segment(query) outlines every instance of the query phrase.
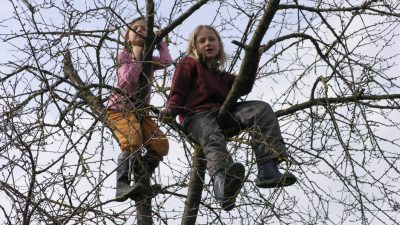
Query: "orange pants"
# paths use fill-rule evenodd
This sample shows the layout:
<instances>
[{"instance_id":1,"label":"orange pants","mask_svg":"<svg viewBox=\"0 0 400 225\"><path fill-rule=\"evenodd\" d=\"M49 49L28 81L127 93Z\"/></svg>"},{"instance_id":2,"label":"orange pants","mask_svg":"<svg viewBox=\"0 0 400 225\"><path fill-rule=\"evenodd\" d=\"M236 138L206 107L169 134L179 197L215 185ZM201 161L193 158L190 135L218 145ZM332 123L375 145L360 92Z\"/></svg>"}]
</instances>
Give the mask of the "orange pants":
<instances>
[{"instance_id":1,"label":"orange pants","mask_svg":"<svg viewBox=\"0 0 400 225\"><path fill-rule=\"evenodd\" d=\"M150 118L145 116L139 121L137 116L131 112L126 112L114 111L110 110L107 114L107 121L110 128L113 132L119 144L122 151L133 153L140 149L141 147L145 147L151 154L156 155L162 160L163 156L167 155L169 148L169 143L167 139L165 134L161 131L155 122Z\"/></svg>"}]
</instances>

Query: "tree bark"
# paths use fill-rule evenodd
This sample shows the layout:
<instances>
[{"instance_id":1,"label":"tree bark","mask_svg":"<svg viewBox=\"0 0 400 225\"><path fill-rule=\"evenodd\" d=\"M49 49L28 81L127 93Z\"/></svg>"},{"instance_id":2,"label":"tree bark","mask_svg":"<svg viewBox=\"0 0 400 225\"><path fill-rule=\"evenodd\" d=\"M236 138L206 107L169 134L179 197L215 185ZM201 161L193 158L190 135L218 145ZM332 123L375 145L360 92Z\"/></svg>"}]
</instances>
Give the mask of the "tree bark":
<instances>
[{"instance_id":1,"label":"tree bark","mask_svg":"<svg viewBox=\"0 0 400 225\"><path fill-rule=\"evenodd\" d=\"M72 84L76 89L80 98L87 102L88 105L92 111L98 118L101 122L105 123L105 115L104 117L105 108L103 104L102 103L101 98L94 95L90 90L86 84L82 81L74 67L72 63L70 50L66 49L64 56L64 68L63 68L65 76L70 80Z\"/></svg>"},{"instance_id":2,"label":"tree bark","mask_svg":"<svg viewBox=\"0 0 400 225\"><path fill-rule=\"evenodd\" d=\"M185 206L181 224L184 225L195 225L196 221L203 190L205 174L206 167L206 163L202 149L200 145L195 145L193 157L192 169L190 179L187 196L187 198L185 202Z\"/></svg>"},{"instance_id":3,"label":"tree bark","mask_svg":"<svg viewBox=\"0 0 400 225\"><path fill-rule=\"evenodd\" d=\"M143 196L136 201L137 219L137 225L151 225L153 224L152 213L152 203L151 205L152 197L150 196Z\"/></svg>"}]
</instances>

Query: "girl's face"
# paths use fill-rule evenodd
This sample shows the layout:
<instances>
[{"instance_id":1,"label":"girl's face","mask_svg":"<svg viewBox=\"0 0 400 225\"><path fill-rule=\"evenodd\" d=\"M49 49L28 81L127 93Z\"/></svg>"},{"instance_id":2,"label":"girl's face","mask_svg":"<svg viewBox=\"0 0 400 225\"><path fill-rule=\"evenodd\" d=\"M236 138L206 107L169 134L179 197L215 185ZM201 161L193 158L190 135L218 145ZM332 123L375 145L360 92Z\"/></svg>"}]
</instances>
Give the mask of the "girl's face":
<instances>
[{"instance_id":1,"label":"girl's face","mask_svg":"<svg viewBox=\"0 0 400 225\"><path fill-rule=\"evenodd\" d=\"M144 38L146 37L146 24L144 20L139 20L130 25L130 28L132 29L129 29L128 40L131 44L135 46L139 46L143 47L145 42Z\"/></svg>"},{"instance_id":2,"label":"girl's face","mask_svg":"<svg viewBox=\"0 0 400 225\"><path fill-rule=\"evenodd\" d=\"M218 60L217 57L219 55L220 49L220 43L217 36L216 35L212 30L205 28L203 28L198 32L195 44L196 51L201 54L204 58L206 62L215 62L215 60Z\"/></svg>"}]
</instances>

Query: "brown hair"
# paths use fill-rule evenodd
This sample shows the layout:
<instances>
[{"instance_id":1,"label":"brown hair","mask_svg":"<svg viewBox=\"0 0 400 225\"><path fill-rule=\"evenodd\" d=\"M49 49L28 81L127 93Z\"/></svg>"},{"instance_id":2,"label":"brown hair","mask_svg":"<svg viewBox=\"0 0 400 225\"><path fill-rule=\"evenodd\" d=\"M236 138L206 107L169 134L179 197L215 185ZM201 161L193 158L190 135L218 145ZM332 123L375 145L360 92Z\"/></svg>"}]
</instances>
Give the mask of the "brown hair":
<instances>
[{"instance_id":1,"label":"brown hair","mask_svg":"<svg viewBox=\"0 0 400 225\"><path fill-rule=\"evenodd\" d=\"M227 59L226 54L224 50L223 44L220 36L216 29L214 27L207 25L199 25L199 26L195 28L191 34L190 39L189 37L188 47L187 51L190 56L201 62L204 60L202 55L200 55L197 51L195 47L196 46L197 36L201 29L208 29L212 31L216 36L218 40L219 44L219 52L216 58L216 68L221 70L224 69L225 63Z\"/></svg>"},{"instance_id":2,"label":"brown hair","mask_svg":"<svg viewBox=\"0 0 400 225\"><path fill-rule=\"evenodd\" d=\"M132 47L130 42L129 41L129 33L131 29L130 27L136 22L140 20L146 21L145 18L146 17L139 17L137 18L136 18L129 23L125 34L124 37L124 50L129 51L127 52L131 52L132 51Z\"/></svg>"}]
</instances>

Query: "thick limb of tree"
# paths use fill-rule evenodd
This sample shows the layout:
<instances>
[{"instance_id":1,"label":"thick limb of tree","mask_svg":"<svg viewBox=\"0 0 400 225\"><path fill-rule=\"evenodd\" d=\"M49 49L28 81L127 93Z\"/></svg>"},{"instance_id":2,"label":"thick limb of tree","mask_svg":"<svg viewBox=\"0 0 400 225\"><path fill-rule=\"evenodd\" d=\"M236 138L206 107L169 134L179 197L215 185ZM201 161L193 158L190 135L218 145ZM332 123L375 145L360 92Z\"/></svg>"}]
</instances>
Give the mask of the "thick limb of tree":
<instances>
[{"instance_id":1,"label":"thick limb of tree","mask_svg":"<svg viewBox=\"0 0 400 225\"><path fill-rule=\"evenodd\" d=\"M68 48L65 52L64 57L64 74L71 82L74 86L77 91L80 98L87 102L88 105L94 114L98 117L101 122L105 122L104 111L105 113L105 108L102 103L101 99L93 94L88 87L82 80L79 76L77 71L74 68L71 58L71 54Z\"/></svg>"},{"instance_id":2,"label":"thick limb of tree","mask_svg":"<svg viewBox=\"0 0 400 225\"><path fill-rule=\"evenodd\" d=\"M218 116L218 121L221 125L227 122L229 117L228 113L233 107L239 98L245 83L248 82L250 76L256 72L260 58L259 52L258 50L260 46L262 40L273 18L279 7L279 0L271 0L267 4L262 17L250 42L248 46L245 47L245 53L244 58L241 65L239 73L228 95L220 109Z\"/></svg>"},{"instance_id":3,"label":"thick limb of tree","mask_svg":"<svg viewBox=\"0 0 400 225\"><path fill-rule=\"evenodd\" d=\"M201 146L195 145L193 157L192 169L188 189L187 198L185 202L185 206L181 224L184 225L192 225L196 224L196 220L198 212L201 199L204 182L206 166L206 162L204 156Z\"/></svg>"}]
</instances>

